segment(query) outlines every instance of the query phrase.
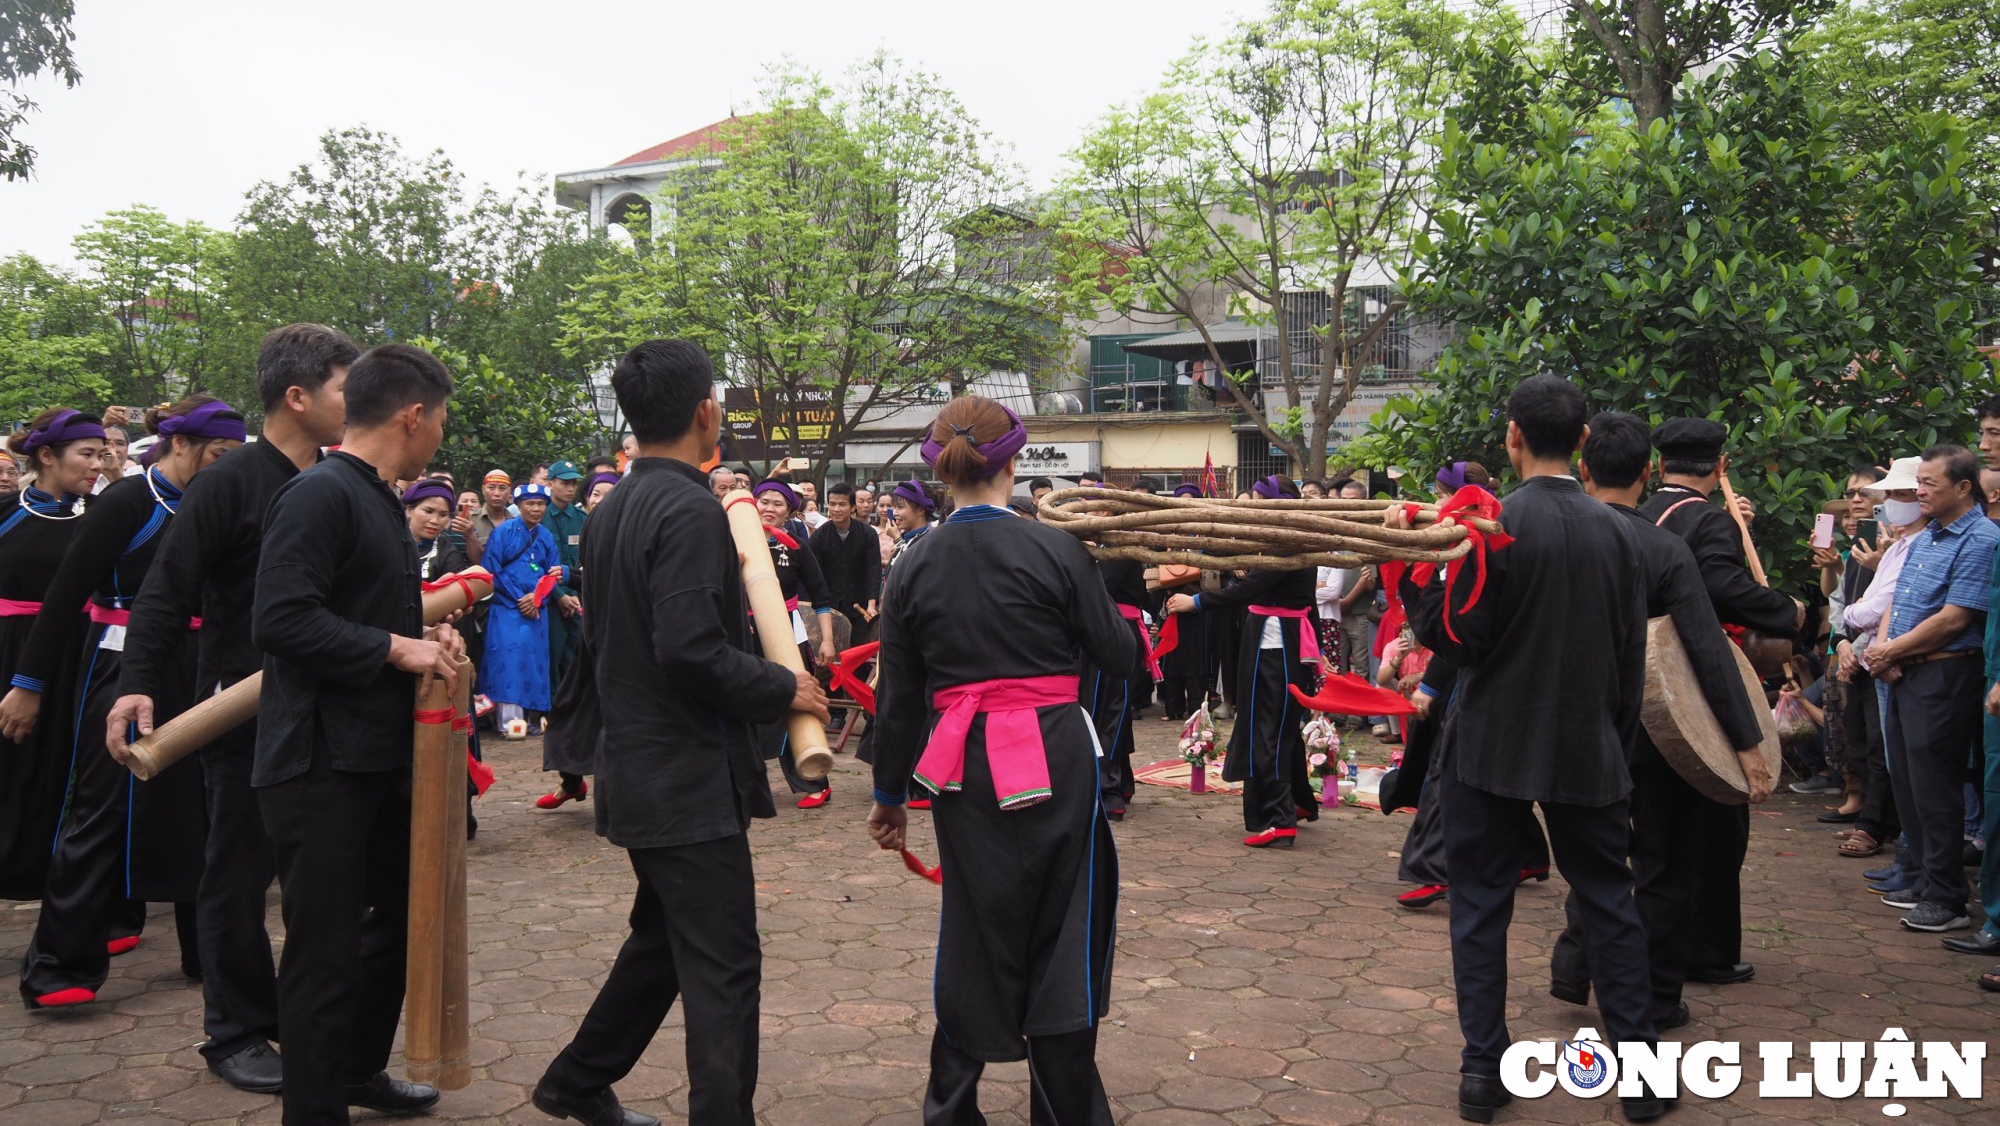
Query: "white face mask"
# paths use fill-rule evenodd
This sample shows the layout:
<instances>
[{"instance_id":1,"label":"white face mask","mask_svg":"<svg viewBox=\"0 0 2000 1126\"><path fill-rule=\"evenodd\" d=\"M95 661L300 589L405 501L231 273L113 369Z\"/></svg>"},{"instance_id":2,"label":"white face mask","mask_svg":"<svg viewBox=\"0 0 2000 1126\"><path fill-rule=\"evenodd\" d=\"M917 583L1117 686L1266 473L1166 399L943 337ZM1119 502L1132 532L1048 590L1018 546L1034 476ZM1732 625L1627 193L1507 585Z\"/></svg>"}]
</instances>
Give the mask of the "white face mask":
<instances>
[{"instance_id":1,"label":"white face mask","mask_svg":"<svg viewBox=\"0 0 2000 1126\"><path fill-rule=\"evenodd\" d=\"M1890 499L1883 501L1883 519L1891 525L1899 528L1915 522L1922 516L1919 502Z\"/></svg>"}]
</instances>

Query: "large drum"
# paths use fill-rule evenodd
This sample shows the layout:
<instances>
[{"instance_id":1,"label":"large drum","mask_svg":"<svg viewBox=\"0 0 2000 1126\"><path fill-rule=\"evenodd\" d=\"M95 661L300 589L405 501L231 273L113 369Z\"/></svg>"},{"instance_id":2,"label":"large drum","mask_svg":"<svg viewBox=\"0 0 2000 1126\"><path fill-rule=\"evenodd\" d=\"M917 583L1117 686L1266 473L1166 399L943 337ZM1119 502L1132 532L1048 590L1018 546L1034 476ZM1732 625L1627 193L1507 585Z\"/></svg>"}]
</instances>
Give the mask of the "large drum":
<instances>
[{"instance_id":1,"label":"large drum","mask_svg":"<svg viewBox=\"0 0 2000 1126\"><path fill-rule=\"evenodd\" d=\"M1662 617L1649 620L1644 700L1641 723L1668 763L1696 790L1715 801L1727 804L1747 804L1748 786L1742 767L1700 690L1680 638L1670 618ZM1730 647L1764 735L1759 747L1775 780L1780 774L1780 741L1770 709L1765 707L1762 683L1743 652L1734 645Z\"/></svg>"}]
</instances>

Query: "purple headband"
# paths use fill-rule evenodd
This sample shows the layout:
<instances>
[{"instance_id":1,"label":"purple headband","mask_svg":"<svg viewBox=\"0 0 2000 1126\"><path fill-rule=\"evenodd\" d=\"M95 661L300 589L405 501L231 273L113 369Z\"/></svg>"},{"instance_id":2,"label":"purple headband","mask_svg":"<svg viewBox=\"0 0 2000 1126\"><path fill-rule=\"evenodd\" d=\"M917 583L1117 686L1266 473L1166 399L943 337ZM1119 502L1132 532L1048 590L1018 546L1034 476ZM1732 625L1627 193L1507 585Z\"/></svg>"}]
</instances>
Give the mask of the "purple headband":
<instances>
[{"instance_id":1,"label":"purple headband","mask_svg":"<svg viewBox=\"0 0 2000 1126\"><path fill-rule=\"evenodd\" d=\"M1173 497L1196 496L1201 496L1201 486L1190 483L1184 483L1175 487L1172 493Z\"/></svg>"},{"instance_id":2,"label":"purple headband","mask_svg":"<svg viewBox=\"0 0 2000 1126\"><path fill-rule=\"evenodd\" d=\"M402 503L407 508L433 497L444 499L449 506L456 503L456 495L452 487L439 480L425 479L413 483L402 493Z\"/></svg>"},{"instance_id":3,"label":"purple headband","mask_svg":"<svg viewBox=\"0 0 2000 1126\"><path fill-rule=\"evenodd\" d=\"M1267 499L1284 499L1286 495L1284 487L1284 479L1279 475L1275 474L1255 481L1251 487L1253 495Z\"/></svg>"},{"instance_id":4,"label":"purple headband","mask_svg":"<svg viewBox=\"0 0 2000 1126\"><path fill-rule=\"evenodd\" d=\"M801 499L795 490L789 485L777 480L767 480L755 486L751 491L753 497L769 492L775 492L781 495L792 511L796 511L802 507Z\"/></svg>"},{"instance_id":5,"label":"purple headband","mask_svg":"<svg viewBox=\"0 0 2000 1126\"><path fill-rule=\"evenodd\" d=\"M985 477L990 477L998 473L1005 463L1025 446L1028 436L1024 425L1017 414L1002 404L997 403L1013 423L1010 429L990 442L975 447L985 460ZM934 438L935 423L921 447L921 457L934 468L946 445ZM970 429L953 426L953 439L963 436L971 440Z\"/></svg>"},{"instance_id":6,"label":"purple headband","mask_svg":"<svg viewBox=\"0 0 2000 1126\"><path fill-rule=\"evenodd\" d=\"M1469 484L1466 474L1468 462L1456 461L1436 473L1435 480L1441 489L1451 493L1455 493Z\"/></svg>"},{"instance_id":7,"label":"purple headband","mask_svg":"<svg viewBox=\"0 0 2000 1126\"><path fill-rule=\"evenodd\" d=\"M107 436L101 423L85 419L80 412L73 410L62 410L45 427L32 431L24 441L23 451L31 457L38 448L91 438L102 440Z\"/></svg>"},{"instance_id":8,"label":"purple headband","mask_svg":"<svg viewBox=\"0 0 2000 1126\"><path fill-rule=\"evenodd\" d=\"M174 435L203 439L220 439L242 441L247 440L247 431L243 417L225 402L217 401L203 404L183 415L160 419L155 427L161 439L167 439Z\"/></svg>"},{"instance_id":9,"label":"purple headband","mask_svg":"<svg viewBox=\"0 0 2000 1126\"><path fill-rule=\"evenodd\" d=\"M599 472L591 477L584 492L586 496L600 483L609 483L615 485L620 482L621 478L618 474L607 472Z\"/></svg>"},{"instance_id":10,"label":"purple headband","mask_svg":"<svg viewBox=\"0 0 2000 1126\"><path fill-rule=\"evenodd\" d=\"M912 479L899 483L891 492L891 497L899 497L922 508L927 512L935 512L936 503L920 483Z\"/></svg>"}]
</instances>

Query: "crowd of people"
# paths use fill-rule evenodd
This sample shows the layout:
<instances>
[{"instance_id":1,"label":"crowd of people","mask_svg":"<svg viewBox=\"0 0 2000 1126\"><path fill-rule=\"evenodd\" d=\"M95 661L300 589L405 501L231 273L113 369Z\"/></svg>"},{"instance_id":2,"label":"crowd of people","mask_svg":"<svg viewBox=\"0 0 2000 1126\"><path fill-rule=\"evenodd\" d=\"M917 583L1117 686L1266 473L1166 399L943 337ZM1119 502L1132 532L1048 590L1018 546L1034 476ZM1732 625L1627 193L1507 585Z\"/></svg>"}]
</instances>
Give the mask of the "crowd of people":
<instances>
[{"instance_id":1,"label":"crowd of people","mask_svg":"<svg viewBox=\"0 0 2000 1126\"><path fill-rule=\"evenodd\" d=\"M773 812L769 760L806 811L828 807L833 788L794 759L788 717L809 713L871 768L867 832L885 849L903 850L910 809L931 811L944 871L927 1122L974 1122L983 1065L1026 1058L1039 1122L1107 1121L1094 1055L1116 947L1117 824L1135 813L1135 721L1231 719L1222 777L1240 785L1245 847L1290 849L1339 790L1309 759L1308 724L1335 720L1392 747L1380 808L1415 808L1399 867L1412 911L1448 897L1463 1057L1459 1113L1486 1122L1503 1104L1507 937L1515 886L1561 869L1570 926L1553 953L1550 993L1580 1005L1595 991L1610 1041L1648 1042L1689 1020L1685 985L1746 982L1738 882L1750 832L1748 809L1689 779L1639 720L1650 619L1668 619L1750 804L1773 791L1762 711L1775 707L1801 795L1827 795L1842 857L1892 857L1865 877L1902 923L1966 954L2000 952L2000 874L1986 845L2000 816L2000 515L2000 397L1981 408L1979 452L1943 444L1856 469L1814 533L1819 601L1772 590L1746 549L1748 508L1715 503L1730 467L1720 422L1586 414L1583 392L1553 375L1524 380L1508 403L1509 491L1479 462L1453 461L1422 488L1370 474L1251 481L1238 498L1367 500L1389 489L1500 528L1480 539L1478 570L1390 565L1209 574L1106 558L1039 518L1038 502L1068 481L1014 479L1027 428L1004 404L970 395L943 408L920 450L934 481L813 482L790 460L763 477L717 459L721 420L709 358L688 342L650 341L623 357L611 380L632 432L619 452L486 471L475 486L431 466L447 426L451 373L406 344L361 350L331 328L291 324L269 334L259 355L260 434L231 405L200 394L129 417L51 408L14 434L0 467L0 897L42 902L19 985L31 1009L87 1007L146 926L148 902L173 904L183 972L202 983L208 1066L239 1089L282 1093L287 1123L346 1122L347 1107L419 1112L439 1094L386 1073L402 1000L414 679L473 664L485 730L510 741L544 733L545 811L592 799L598 831L630 854L637 885L630 935L596 1001L533 1092L538 1108L597 1126L647 1126L612 1092L684 997L691 1121L749 1123L757 1080L759 946L748 830ZM144 783L127 772L133 740L255 672L264 677L257 717ZM789 616L786 638L757 638L725 509L741 496L754 505ZM492 575L492 593L447 624L424 626L421 592L475 566ZM1753 693L1731 646L1789 641L1795 656ZM264 898L277 879L289 941L274 965ZM1215 485L1140 478L1124 488L1186 498ZM1623 1100L1628 1119L1656 1118L1672 1101L1649 1090ZM1988 922L1970 931L1973 866ZM795 644L802 670L769 658Z\"/></svg>"}]
</instances>

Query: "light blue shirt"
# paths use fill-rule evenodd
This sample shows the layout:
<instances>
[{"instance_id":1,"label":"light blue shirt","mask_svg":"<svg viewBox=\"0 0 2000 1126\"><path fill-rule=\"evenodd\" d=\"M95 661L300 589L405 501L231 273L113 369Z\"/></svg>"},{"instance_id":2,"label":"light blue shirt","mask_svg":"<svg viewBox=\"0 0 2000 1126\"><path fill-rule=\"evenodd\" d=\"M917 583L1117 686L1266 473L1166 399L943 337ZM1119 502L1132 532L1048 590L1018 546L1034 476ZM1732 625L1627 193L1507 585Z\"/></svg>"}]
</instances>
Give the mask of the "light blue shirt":
<instances>
[{"instance_id":1,"label":"light blue shirt","mask_svg":"<svg viewBox=\"0 0 2000 1126\"><path fill-rule=\"evenodd\" d=\"M1989 611L1990 584L1996 553L2000 548L2000 532L1976 505L1946 528L1933 520L1913 537L1895 586L1888 636L1900 637L1947 606L1958 606L1983 615ZM1983 646L1985 621L1976 619L1961 633L1941 647L1939 651L1979 650Z\"/></svg>"}]
</instances>

